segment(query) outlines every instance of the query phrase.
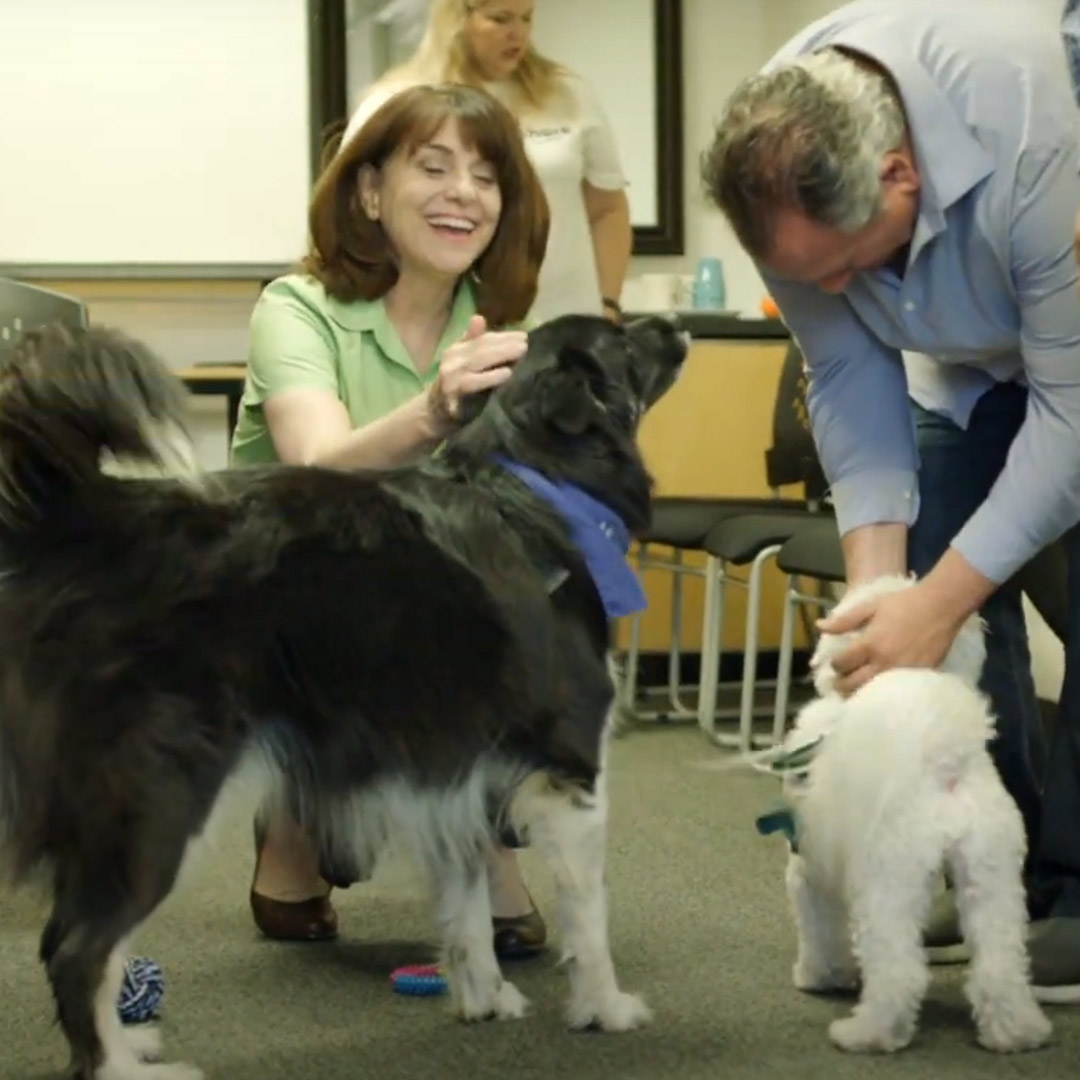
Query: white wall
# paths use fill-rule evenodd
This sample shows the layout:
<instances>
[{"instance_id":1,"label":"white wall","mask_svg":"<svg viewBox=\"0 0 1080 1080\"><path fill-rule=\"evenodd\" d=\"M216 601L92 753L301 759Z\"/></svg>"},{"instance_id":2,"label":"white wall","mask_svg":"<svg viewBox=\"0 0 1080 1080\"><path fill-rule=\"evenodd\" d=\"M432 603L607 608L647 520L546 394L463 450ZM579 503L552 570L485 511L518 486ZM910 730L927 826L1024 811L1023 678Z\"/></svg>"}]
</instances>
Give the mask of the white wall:
<instances>
[{"instance_id":1,"label":"white wall","mask_svg":"<svg viewBox=\"0 0 1080 1080\"><path fill-rule=\"evenodd\" d=\"M753 4L730 0L683 0L684 42L684 175L686 236L685 255L668 257L637 257L632 262L630 276L659 272L692 273L700 256L717 255L724 261L728 306L747 315L758 316L765 291L761 279L722 218L703 198L700 179L700 157L710 142L723 102L739 81L757 70L786 40L804 26L839 5L829 0L762 0Z\"/></svg>"}]
</instances>

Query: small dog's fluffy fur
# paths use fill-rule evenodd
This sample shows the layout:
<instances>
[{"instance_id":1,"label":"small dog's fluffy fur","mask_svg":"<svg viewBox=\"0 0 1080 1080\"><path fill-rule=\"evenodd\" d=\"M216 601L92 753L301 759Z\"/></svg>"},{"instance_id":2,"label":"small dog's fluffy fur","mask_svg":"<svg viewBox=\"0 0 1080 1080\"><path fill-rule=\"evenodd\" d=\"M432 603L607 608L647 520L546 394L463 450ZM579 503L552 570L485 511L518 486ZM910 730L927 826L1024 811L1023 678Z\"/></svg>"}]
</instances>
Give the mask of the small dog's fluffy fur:
<instances>
[{"instance_id":1,"label":"small dog's fluffy fur","mask_svg":"<svg viewBox=\"0 0 1080 1080\"><path fill-rule=\"evenodd\" d=\"M799 936L794 985L808 991L862 990L852 1015L832 1022L828 1033L835 1044L848 1051L896 1051L912 1041L929 976L922 938L938 873L951 870L964 936L973 954L966 988L981 1045L1000 1052L1033 1049L1048 1040L1052 1028L1030 991L1026 945L1027 913L1021 875L1026 843L1021 816L1002 784L986 748L995 727L986 699L976 688L985 655L982 626L974 616L962 629L940 670L894 670L879 674L846 700L835 693L832 661L856 635L823 635L811 663L818 697L802 709L781 750L788 752L824 736L806 771L787 775L784 790L797 814L797 851L790 854L785 878ZM870 597L909 586L909 578L887 577L850 591L835 610L840 613Z\"/></svg>"},{"instance_id":2,"label":"small dog's fluffy fur","mask_svg":"<svg viewBox=\"0 0 1080 1080\"><path fill-rule=\"evenodd\" d=\"M569 1024L621 1032L648 1021L647 1006L618 987L608 943L604 872L606 812L604 764L613 688L608 661L609 623L595 585L562 517L497 460L517 461L586 491L639 533L649 521L650 480L634 441L639 419L676 379L688 340L664 319L645 319L621 329L600 318L567 316L532 331L527 354L504 385L471 405L469 419L434 458L417 467L370 475L282 465L199 476L182 430L187 400L179 383L149 351L115 333L51 329L30 333L0 365L0 840L12 879L44 874L54 903L39 946L78 1080L191 1080L201 1074L189 1066L151 1063L159 1051L153 1032L121 1028L116 1009L126 942L172 890L189 849L239 775L266 774L268 813L289 809L312 839L327 877L341 886L366 877L389 837L410 850L430 874L454 1009L465 1020L520 1017L528 1003L500 971L493 949L485 856L511 830L546 856L557 879L560 944L569 964ZM185 477L115 476L133 461L179 470Z\"/></svg>"}]
</instances>

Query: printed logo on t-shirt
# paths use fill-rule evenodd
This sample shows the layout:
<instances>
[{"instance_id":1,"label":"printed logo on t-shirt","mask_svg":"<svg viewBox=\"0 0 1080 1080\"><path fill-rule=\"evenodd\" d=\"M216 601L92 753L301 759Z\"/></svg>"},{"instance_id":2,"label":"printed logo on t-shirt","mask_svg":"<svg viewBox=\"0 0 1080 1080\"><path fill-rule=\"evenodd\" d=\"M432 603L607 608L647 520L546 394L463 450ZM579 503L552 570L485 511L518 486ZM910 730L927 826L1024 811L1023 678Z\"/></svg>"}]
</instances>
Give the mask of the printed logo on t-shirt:
<instances>
[{"instance_id":1,"label":"printed logo on t-shirt","mask_svg":"<svg viewBox=\"0 0 1080 1080\"><path fill-rule=\"evenodd\" d=\"M533 138L543 140L548 140L571 134L573 129L568 125L560 125L549 127L527 127L523 128L523 133L526 138Z\"/></svg>"}]
</instances>

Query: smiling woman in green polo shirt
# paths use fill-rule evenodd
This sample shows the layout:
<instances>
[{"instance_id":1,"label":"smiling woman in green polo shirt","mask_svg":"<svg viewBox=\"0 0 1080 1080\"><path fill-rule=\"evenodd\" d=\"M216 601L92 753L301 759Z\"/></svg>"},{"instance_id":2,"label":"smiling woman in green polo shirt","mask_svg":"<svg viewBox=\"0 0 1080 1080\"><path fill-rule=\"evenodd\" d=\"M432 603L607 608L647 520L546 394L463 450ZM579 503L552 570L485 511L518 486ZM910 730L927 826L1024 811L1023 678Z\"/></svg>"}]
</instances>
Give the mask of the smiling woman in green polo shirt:
<instances>
[{"instance_id":1,"label":"smiling woman in green polo shirt","mask_svg":"<svg viewBox=\"0 0 1080 1080\"><path fill-rule=\"evenodd\" d=\"M548 232L548 205L525 154L518 125L506 109L483 91L456 87L415 87L384 104L333 158L315 185L310 210L310 249L298 272L274 281L263 291L251 319L247 380L231 451L235 464L295 463L347 468L394 467L431 453L452 425L463 396L498 385L526 349L523 321L533 302ZM251 904L257 926L270 938L317 941L335 936L338 923L315 855L294 823L260 822ZM504 849L489 866L496 948L503 956L534 951L544 946L545 928L520 877L514 852Z\"/></svg>"}]
</instances>

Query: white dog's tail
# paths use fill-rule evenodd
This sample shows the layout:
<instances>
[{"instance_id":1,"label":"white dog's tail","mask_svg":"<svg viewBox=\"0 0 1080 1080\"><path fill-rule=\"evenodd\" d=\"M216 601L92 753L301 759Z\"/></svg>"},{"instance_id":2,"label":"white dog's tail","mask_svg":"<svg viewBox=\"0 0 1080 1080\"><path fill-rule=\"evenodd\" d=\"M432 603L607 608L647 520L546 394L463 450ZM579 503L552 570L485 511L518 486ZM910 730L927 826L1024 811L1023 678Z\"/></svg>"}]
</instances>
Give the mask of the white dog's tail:
<instances>
[{"instance_id":1,"label":"white dog's tail","mask_svg":"<svg viewBox=\"0 0 1080 1080\"><path fill-rule=\"evenodd\" d=\"M952 788L965 774L974 760L982 760L987 743L995 737L994 719L985 696L951 675L943 674L937 680L936 697L926 699L921 703L934 715L923 731L922 763L928 775L933 776L943 788Z\"/></svg>"},{"instance_id":2,"label":"white dog's tail","mask_svg":"<svg viewBox=\"0 0 1080 1080\"><path fill-rule=\"evenodd\" d=\"M862 843L874 844L881 825L894 821L898 810L914 800L952 789L976 760L982 761L986 744L994 735L993 719L984 696L955 676L928 670L898 670L882 673L849 699L841 721L827 734L824 751L816 759L812 782L815 795L806 801L807 834L835 839L836 850L815 852L835 873ZM813 816L828 818L815 826Z\"/></svg>"}]
</instances>

